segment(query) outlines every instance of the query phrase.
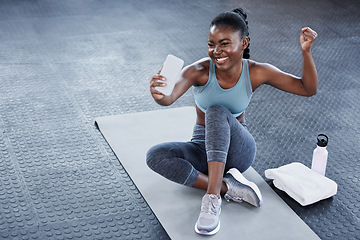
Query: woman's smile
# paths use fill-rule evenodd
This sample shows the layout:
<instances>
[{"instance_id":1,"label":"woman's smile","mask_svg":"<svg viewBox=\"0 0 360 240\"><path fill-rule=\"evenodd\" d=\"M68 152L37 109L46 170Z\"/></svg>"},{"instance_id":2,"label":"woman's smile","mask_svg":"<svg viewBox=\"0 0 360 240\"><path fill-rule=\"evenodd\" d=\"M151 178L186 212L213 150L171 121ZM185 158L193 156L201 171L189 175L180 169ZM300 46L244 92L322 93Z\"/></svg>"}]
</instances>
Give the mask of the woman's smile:
<instances>
[{"instance_id":1,"label":"woman's smile","mask_svg":"<svg viewBox=\"0 0 360 240\"><path fill-rule=\"evenodd\" d=\"M231 69L235 64L241 66L241 62L243 51L241 38L239 33L228 27L220 26L213 26L210 30L209 34L208 47L208 54L213 61L217 65L215 66L224 70Z\"/></svg>"},{"instance_id":2,"label":"woman's smile","mask_svg":"<svg viewBox=\"0 0 360 240\"><path fill-rule=\"evenodd\" d=\"M216 62L216 63L221 65L225 63L226 63L226 61L230 58L228 57L216 57L214 58Z\"/></svg>"}]
</instances>

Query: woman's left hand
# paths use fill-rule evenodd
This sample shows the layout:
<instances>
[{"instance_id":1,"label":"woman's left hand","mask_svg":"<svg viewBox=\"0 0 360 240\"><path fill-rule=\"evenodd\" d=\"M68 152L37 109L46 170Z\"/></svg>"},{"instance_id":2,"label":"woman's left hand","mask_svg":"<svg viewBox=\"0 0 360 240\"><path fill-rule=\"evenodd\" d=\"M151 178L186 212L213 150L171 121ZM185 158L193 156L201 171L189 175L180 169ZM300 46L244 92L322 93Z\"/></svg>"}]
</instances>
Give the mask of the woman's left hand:
<instances>
[{"instance_id":1,"label":"woman's left hand","mask_svg":"<svg viewBox=\"0 0 360 240\"><path fill-rule=\"evenodd\" d=\"M309 27L306 27L301 30L301 31L300 41L301 47L303 51L310 51L310 49L314 41L317 37L317 33Z\"/></svg>"}]
</instances>

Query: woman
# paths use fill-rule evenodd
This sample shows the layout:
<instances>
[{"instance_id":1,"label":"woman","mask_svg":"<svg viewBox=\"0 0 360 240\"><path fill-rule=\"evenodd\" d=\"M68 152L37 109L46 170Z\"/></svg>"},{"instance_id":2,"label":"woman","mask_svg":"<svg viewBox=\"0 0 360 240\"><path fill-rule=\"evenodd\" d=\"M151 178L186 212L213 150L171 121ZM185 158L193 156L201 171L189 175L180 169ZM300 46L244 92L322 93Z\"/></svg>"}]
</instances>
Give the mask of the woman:
<instances>
[{"instance_id":1,"label":"woman","mask_svg":"<svg viewBox=\"0 0 360 240\"><path fill-rule=\"evenodd\" d=\"M262 196L257 186L241 174L249 168L255 157L256 147L254 139L248 131L245 122L245 111L255 90L262 84L267 84L284 91L304 96L313 96L317 90L317 74L310 49L317 35L315 31L307 27L301 30L300 42L303 56L303 69L301 78L292 75L281 71L274 66L249 60L249 36L246 13L240 8L228 12L222 13L215 17L210 26L208 45L208 52L209 58L202 59L184 68L176 85L171 95L167 97L154 88L166 86L165 78L158 74L154 75L150 82L150 91L155 101L160 105L167 106L173 103L193 85L197 117L191 142L164 143L153 147L147 152L147 163L150 168L168 179L184 185L206 190L202 202L200 214L195 226L195 231L200 234L209 235L215 234L220 228L219 216L221 208L221 195L227 200L239 202L243 201L257 207L262 205Z\"/></svg>"}]
</instances>

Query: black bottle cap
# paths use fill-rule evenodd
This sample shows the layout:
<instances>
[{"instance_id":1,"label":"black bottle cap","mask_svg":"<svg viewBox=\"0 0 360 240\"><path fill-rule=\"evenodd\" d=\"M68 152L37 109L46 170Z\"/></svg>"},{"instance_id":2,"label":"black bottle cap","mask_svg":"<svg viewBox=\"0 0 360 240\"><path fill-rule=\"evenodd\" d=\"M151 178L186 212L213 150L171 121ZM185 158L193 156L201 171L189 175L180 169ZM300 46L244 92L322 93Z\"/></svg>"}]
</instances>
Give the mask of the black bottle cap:
<instances>
[{"instance_id":1,"label":"black bottle cap","mask_svg":"<svg viewBox=\"0 0 360 240\"><path fill-rule=\"evenodd\" d=\"M321 147L326 147L328 143L328 137L324 134L319 134L317 138L317 145Z\"/></svg>"}]
</instances>

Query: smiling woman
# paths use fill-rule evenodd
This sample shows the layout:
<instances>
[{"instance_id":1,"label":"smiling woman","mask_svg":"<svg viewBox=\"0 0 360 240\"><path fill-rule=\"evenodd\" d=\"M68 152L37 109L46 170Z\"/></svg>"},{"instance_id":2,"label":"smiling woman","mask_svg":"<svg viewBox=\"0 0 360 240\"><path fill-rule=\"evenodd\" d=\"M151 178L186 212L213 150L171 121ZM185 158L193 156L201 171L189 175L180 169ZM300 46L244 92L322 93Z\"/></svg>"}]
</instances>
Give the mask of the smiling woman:
<instances>
[{"instance_id":1,"label":"smiling woman","mask_svg":"<svg viewBox=\"0 0 360 240\"><path fill-rule=\"evenodd\" d=\"M234 31L231 27L227 26L218 26L214 25L210 29L208 44L208 54L211 59L216 65L217 69L223 72L228 74L229 70L234 67L241 67L242 64L240 62L243 57L243 53L246 47L247 49L248 38L246 37L243 38L239 37L239 33ZM234 69L230 71L237 71L238 74L240 69ZM241 68L240 71L241 74Z\"/></svg>"},{"instance_id":2,"label":"smiling woman","mask_svg":"<svg viewBox=\"0 0 360 240\"><path fill-rule=\"evenodd\" d=\"M241 41L246 41L242 43L244 48L246 46L243 50L243 58L248 59L250 58L250 51L249 47L250 45L249 40L250 42L248 26L247 15L241 8L237 8L231 12L227 12L219 14L211 23L210 28L210 35L212 30L216 27L224 27L229 29L236 34L239 34ZM209 36L209 41L208 45L209 47L209 51L214 48L214 43ZM228 44L224 41L223 46L225 46ZM227 39L230 40L236 40L238 39Z\"/></svg>"},{"instance_id":3,"label":"smiling woman","mask_svg":"<svg viewBox=\"0 0 360 240\"><path fill-rule=\"evenodd\" d=\"M193 86L197 117L196 123L191 141L184 143L165 143L152 147L147 154L147 164L151 169L172 181L188 186L206 190L202 202L200 214L195 226L195 231L200 234L209 235L215 234L220 228L219 216L221 209L222 195L227 201L246 202L256 207L262 206L262 197L258 187L243 177L242 173L248 169L254 160L256 149L256 144L245 123L245 111L248 106L254 91L262 84L268 84L281 90L304 96L311 96L315 94L317 89L317 73L310 50L317 33L308 27L301 29L300 41L303 58L303 69L302 78L284 72L269 64L256 62L250 59L249 48L249 34L246 13L240 7L229 12L221 13L211 22L208 41L208 58L204 58L184 68L170 96L166 96L154 88L166 86L166 79L158 73L153 76L150 82L150 91L153 98L158 104L166 106L171 104L186 92L189 88Z\"/></svg>"}]
</instances>

